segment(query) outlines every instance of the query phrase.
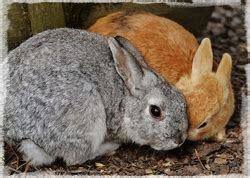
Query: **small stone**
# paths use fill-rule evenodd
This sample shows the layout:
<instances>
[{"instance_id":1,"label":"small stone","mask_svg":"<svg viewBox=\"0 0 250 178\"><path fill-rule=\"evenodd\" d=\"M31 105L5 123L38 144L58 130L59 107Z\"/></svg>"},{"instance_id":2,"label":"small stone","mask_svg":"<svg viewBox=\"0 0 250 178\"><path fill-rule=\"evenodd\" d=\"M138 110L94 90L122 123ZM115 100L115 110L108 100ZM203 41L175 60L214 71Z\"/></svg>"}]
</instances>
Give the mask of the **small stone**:
<instances>
[{"instance_id":1,"label":"small stone","mask_svg":"<svg viewBox=\"0 0 250 178\"><path fill-rule=\"evenodd\" d=\"M148 174L153 174L153 173L152 169L145 169L145 173Z\"/></svg>"},{"instance_id":2,"label":"small stone","mask_svg":"<svg viewBox=\"0 0 250 178\"><path fill-rule=\"evenodd\" d=\"M168 168L164 170L164 173L168 175L171 170Z\"/></svg>"},{"instance_id":3,"label":"small stone","mask_svg":"<svg viewBox=\"0 0 250 178\"><path fill-rule=\"evenodd\" d=\"M212 28L211 29L211 30L213 34L213 35L217 36L225 32L225 30L222 24L215 24L215 22L212 26L214 27Z\"/></svg>"},{"instance_id":4,"label":"small stone","mask_svg":"<svg viewBox=\"0 0 250 178\"><path fill-rule=\"evenodd\" d=\"M186 157L183 161L183 164L189 164L190 162L190 157Z\"/></svg>"},{"instance_id":5,"label":"small stone","mask_svg":"<svg viewBox=\"0 0 250 178\"><path fill-rule=\"evenodd\" d=\"M236 52L237 51L235 47L229 47L229 50L232 52Z\"/></svg>"},{"instance_id":6,"label":"small stone","mask_svg":"<svg viewBox=\"0 0 250 178\"><path fill-rule=\"evenodd\" d=\"M242 22L240 18L234 17L231 22L231 27L234 27L232 28L237 27L242 24Z\"/></svg>"},{"instance_id":7,"label":"small stone","mask_svg":"<svg viewBox=\"0 0 250 178\"><path fill-rule=\"evenodd\" d=\"M235 33L231 30L229 30L227 34L228 34L229 37L234 37L235 35Z\"/></svg>"}]
</instances>

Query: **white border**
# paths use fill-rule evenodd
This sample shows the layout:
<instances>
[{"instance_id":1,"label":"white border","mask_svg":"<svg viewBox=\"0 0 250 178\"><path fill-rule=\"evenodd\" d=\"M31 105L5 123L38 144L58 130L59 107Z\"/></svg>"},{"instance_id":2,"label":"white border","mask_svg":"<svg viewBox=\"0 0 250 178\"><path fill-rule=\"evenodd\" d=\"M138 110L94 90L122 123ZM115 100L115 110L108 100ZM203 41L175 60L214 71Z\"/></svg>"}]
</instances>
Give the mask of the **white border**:
<instances>
[{"instance_id":1,"label":"white border","mask_svg":"<svg viewBox=\"0 0 250 178\"><path fill-rule=\"evenodd\" d=\"M68 2L83 3L81 2L88 3L130 3L128 2L137 3L149 4L154 3L165 3L169 5L176 6L188 6L192 7L197 6L203 6L222 5L228 5L226 4L235 5L240 5L242 1L238 0L192 0L192 3L186 2L175 2L178 0L6 0L9 4L16 2L23 3L31 3L50 2L64 2L64 3Z\"/></svg>"},{"instance_id":2,"label":"white border","mask_svg":"<svg viewBox=\"0 0 250 178\"><path fill-rule=\"evenodd\" d=\"M0 0L0 147L3 149L0 149L0 174L3 174L4 168L4 158L3 139L2 127L3 125L3 114L5 99L5 94L6 90L5 89L4 74L3 68L4 58L6 57L7 53L7 45L6 40L8 25L7 12L7 6L3 4L3 1L5 0Z\"/></svg>"},{"instance_id":3,"label":"white border","mask_svg":"<svg viewBox=\"0 0 250 178\"><path fill-rule=\"evenodd\" d=\"M187 6L191 7L198 6L224 5L230 4L231 5L240 5L240 0L193 0L193 3L173 2L166 0L105 0L0 0L0 66L7 54L6 35L8 24L7 13L8 5L15 2L24 3L54 2L77 2L75 3L83 2L106 3L114 2L112 3L122 2L145 3L164 3L175 6ZM250 100L250 63L246 67L247 77L248 91L248 95L242 97L243 99L242 119L244 116L245 120L242 123L242 127L244 134L244 155L243 174L233 174L222 176L201 176L204 177L215 177L213 178L221 177L233 177L237 178L242 177L248 177L250 174L250 149L249 145L250 141L250 135L249 124L248 120L250 116L250 108L248 108L248 104ZM3 164L3 149L0 149L0 177L29 177L33 176L42 177L48 177L48 175L44 172L38 172L26 174L20 174L11 176L7 176L4 173L5 170ZM249 0L246 0L246 14L245 18L247 33L247 40L248 52L250 52L250 4ZM3 83L1 83L1 78L3 78L1 68L0 69L0 128L2 128L4 97L2 94L3 88ZM3 146L2 130L0 130L0 146ZM71 177L73 176L63 176L49 175L49 177ZM152 178L156 177L158 178L167 176L146 176ZM102 176L105 177L124 177L122 176ZM99 176L83 176L86 177L101 177ZM181 176L168 176L171 177L183 177ZM78 177L84 177L82 176L75 176ZM200 177L199 175L194 177ZM190 176L184 176L187 177L192 177Z\"/></svg>"},{"instance_id":4,"label":"white border","mask_svg":"<svg viewBox=\"0 0 250 178\"><path fill-rule=\"evenodd\" d=\"M248 63L245 67L247 80L247 96L242 96L242 105L241 116L242 120L241 124L243 132L244 140L244 154L243 173L246 175L250 175L250 145L249 147L250 141L250 121L249 123L250 115L250 110L249 106L250 98L250 65L249 61L250 55L250 2L248 1L246 2L245 17L245 27L247 31L246 35L247 37L247 43L248 59Z\"/></svg>"}]
</instances>

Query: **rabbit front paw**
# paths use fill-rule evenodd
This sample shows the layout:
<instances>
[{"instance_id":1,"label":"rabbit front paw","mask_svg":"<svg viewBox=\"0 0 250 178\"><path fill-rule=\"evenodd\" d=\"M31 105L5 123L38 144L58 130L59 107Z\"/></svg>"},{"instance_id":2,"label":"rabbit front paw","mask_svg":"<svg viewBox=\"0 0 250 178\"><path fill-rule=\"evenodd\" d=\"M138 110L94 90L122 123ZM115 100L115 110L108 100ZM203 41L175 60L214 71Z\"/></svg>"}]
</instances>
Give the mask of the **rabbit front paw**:
<instances>
[{"instance_id":1,"label":"rabbit front paw","mask_svg":"<svg viewBox=\"0 0 250 178\"><path fill-rule=\"evenodd\" d=\"M225 128L224 128L218 132L213 138L213 140L217 141L218 142L223 142L226 138Z\"/></svg>"},{"instance_id":2,"label":"rabbit front paw","mask_svg":"<svg viewBox=\"0 0 250 178\"><path fill-rule=\"evenodd\" d=\"M23 159L28 162L30 162L31 165L35 166L50 165L53 161L54 163L55 158L54 158L49 155L42 149L38 146L31 140L30 139L26 139L21 142L19 149L20 152L23 153Z\"/></svg>"}]
</instances>

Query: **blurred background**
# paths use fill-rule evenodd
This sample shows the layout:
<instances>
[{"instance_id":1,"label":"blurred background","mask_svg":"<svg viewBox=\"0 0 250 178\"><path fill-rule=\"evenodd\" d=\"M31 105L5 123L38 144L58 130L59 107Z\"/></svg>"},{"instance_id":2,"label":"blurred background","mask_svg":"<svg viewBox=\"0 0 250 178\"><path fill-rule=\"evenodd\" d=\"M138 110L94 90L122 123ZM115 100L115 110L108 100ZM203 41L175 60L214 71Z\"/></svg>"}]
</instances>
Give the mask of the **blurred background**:
<instances>
[{"instance_id":1,"label":"blurred background","mask_svg":"<svg viewBox=\"0 0 250 178\"><path fill-rule=\"evenodd\" d=\"M141 10L150 12L160 16L169 18L179 23L191 32L197 36L201 35L202 31L206 26L215 7L197 7L187 8L181 6L175 7L171 7L165 4L145 4L123 3L107 3L103 4L91 3L43 3L29 4L15 3L10 6L8 16L10 23L8 33L8 49L10 50L16 47L22 42L32 36L47 29L51 29L60 27L64 27L86 29L96 22L96 20L113 12L121 10Z\"/></svg>"}]
</instances>

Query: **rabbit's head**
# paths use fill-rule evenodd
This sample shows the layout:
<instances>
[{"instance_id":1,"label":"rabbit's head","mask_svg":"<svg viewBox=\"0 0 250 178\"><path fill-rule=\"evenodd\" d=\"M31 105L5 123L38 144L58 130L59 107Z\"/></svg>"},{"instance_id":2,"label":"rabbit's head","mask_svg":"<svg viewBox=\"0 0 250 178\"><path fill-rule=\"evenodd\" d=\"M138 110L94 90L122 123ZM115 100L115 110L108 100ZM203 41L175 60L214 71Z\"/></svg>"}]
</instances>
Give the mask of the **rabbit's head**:
<instances>
[{"instance_id":1,"label":"rabbit's head","mask_svg":"<svg viewBox=\"0 0 250 178\"><path fill-rule=\"evenodd\" d=\"M123 125L126 133L126 137L138 144L144 145L148 145L157 150L168 150L180 146L185 140L187 136L188 121L187 120L185 98L175 87L171 86L161 77L150 69L148 67L144 62L140 54L132 45L129 41L121 37L109 38L109 45L115 62L115 66L117 71L123 80L126 87L128 95L126 96L125 107L125 115Z\"/></svg>"},{"instance_id":2,"label":"rabbit's head","mask_svg":"<svg viewBox=\"0 0 250 178\"><path fill-rule=\"evenodd\" d=\"M228 122L234 111L234 97L232 88L230 80L231 79L232 61L231 56L226 53L223 56L216 72L212 72L213 62L213 55L210 40L206 38L202 40L202 41L195 55L193 60L192 71L190 76L186 76L180 79L177 84L176 87L182 90L187 102L189 119L189 124L188 139L193 141L205 139L210 138L214 138L219 141L223 139L223 135L220 134L224 132L225 126Z\"/></svg>"}]
</instances>

